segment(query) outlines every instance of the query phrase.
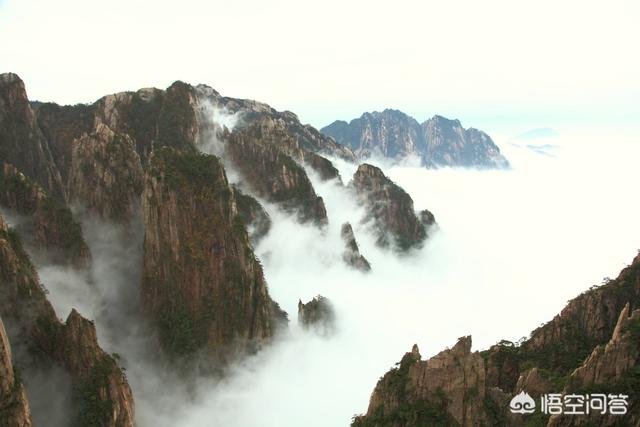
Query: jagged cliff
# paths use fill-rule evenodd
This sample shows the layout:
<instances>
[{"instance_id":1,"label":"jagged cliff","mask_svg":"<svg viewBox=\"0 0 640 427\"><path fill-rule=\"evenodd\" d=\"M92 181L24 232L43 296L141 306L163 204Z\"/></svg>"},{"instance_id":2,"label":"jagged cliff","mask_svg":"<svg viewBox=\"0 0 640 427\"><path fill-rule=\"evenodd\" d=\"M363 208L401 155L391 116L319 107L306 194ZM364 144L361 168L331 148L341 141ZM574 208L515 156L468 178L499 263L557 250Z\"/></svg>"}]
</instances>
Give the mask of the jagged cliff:
<instances>
[{"instance_id":1,"label":"jagged cliff","mask_svg":"<svg viewBox=\"0 0 640 427\"><path fill-rule=\"evenodd\" d=\"M47 298L38 276L14 231L0 217L0 316L9 327L9 338L12 343L26 349L22 360L17 362L26 370L51 366L60 366L71 379L73 386L72 399L74 410L73 425L82 426L94 425L120 427L133 426L133 397L127 381L114 359L98 346L94 325L73 310L64 324L60 322Z\"/></svg>"},{"instance_id":2,"label":"jagged cliff","mask_svg":"<svg viewBox=\"0 0 640 427\"><path fill-rule=\"evenodd\" d=\"M289 111L279 112L266 104L255 101L225 97L206 85L199 85L195 88L202 104L206 104L204 110L208 115L212 113L211 109L233 116L239 129L249 125L277 131L276 136L272 141L281 146L288 146L289 153L294 157L303 156L312 153L340 158L349 161L355 161L355 156L350 149L339 144L309 125L301 124L297 116ZM280 135L287 135L283 141L278 141ZM298 154L293 153L298 150Z\"/></svg>"},{"instance_id":3,"label":"jagged cliff","mask_svg":"<svg viewBox=\"0 0 640 427\"><path fill-rule=\"evenodd\" d=\"M0 74L0 160L12 164L29 178L40 185L50 194L54 197L65 198L65 193L60 175L55 165L48 145L37 123L36 115L30 105L23 82L17 75L10 73Z\"/></svg>"},{"instance_id":4,"label":"jagged cliff","mask_svg":"<svg viewBox=\"0 0 640 427\"><path fill-rule=\"evenodd\" d=\"M1 317L0 319L0 426L5 427L28 427L32 426L31 416L25 387L14 367L10 344Z\"/></svg>"},{"instance_id":5,"label":"jagged cliff","mask_svg":"<svg viewBox=\"0 0 640 427\"><path fill-rule=\"evenodd\" d=\"M371 266L367 259L361 254L351 224L347 222L341 226L341 237L345 245L345 249L343 253L343 259L346 264L359 270L365 272L371 271Z\"/></svg>"},{"instance_id":6,"label":"jagged cliff","mask_svg":"<svg viewBox=\"0 0 640 427\"><path fill-rule=\"evenodd\" d=\"M128 135L115 133L104 124L99 124L91 134L84 134L73 143L71 158L71 167L68 183L69 198L71 202L78 202L89 211L109 220L120 223L126 222L133 218L138 208L140 195L142 191L143 172L139 158L132 140Z\"/></svg>"},{"instance_id":7,"label":"jagged cliff","mask_svg":"<svg viewBox=\"0 0 640 427\"><path fill-rule=\"evenodd\" d=\"M367 164L360 164L349 185L353 189L355 197L367 208L366 222L371 221L378 238L378 244L382 246L391 246L402 251L421 246L427 236L428 229L435 225L435 219L429 211L423 211L416 215L411 197L400 187L394 183L377 167Z\"/></svg>"},{"instance_id":8,"label":"jagged cliff","mask_svg":"<svg viewBox=\"0 0 640 427\"><path fill-rule=\"evenodd\" d=\"M244 193L236 186L232 186L235 196L238 213L248 232L252 245L255 246L269 231L271 227L271 220L268 214L260 203L254 198Z\"/></svg>"},{"instance_id":9,"label":"jagged cliff","mask_svg":"<svg viewBox=\"0 0 640 427\"><path fill-rule=\"evenodd\" d=\"M406 353L397 367L383 376L372 394L369 407L365 416L354 418L353 426L359 427L388 425L393 427L440 425L460 426L482 425L487 423L483 413L483 407L485 399L485 388L484 361L478 353L471 353L471 337L462 337L453 348L446 350L423 362L416 344L410 353Z\"/></svg>"},{"instance_id":10,"label":"jagged cliff","mask_svg":"<svg viewBox=\"0 0 640 427\"><path fill-rule=\"evenodd\" d=\"M42 255L57 263L71 264L77 267L86 267L91 259L89 249L84 239L80 225L74 218L69 208L60 200L48 196L42 188L19 171L12 165L0 161L0 207L10 214L20 216L20 220L16 226L18 232L26 242Z\"/></svg>"},{"instance_id":11,"label":"jagged cliff","mask_svg":"<svg viewBox=\"0 0 640 427\"><path fill-rule=\"evenodd\" d=\"M339 143L352 149L359 158L365 160L372 156L401 160L407 157L417 157L426 167L453 166L484 168L503 168L508 166L508 162L501 153L499 149L487 134L474 128L464 129L458 120L450 120L437 115L421 124L411 117L397 110L386 109L382 112L364 113L361 117L350 122L337 121L320 130L325 134L332 137Z\"/></svg>"},{"instance_id":12,"label":"jagged cliff","mask_svg":"<svg viewBox=\"0 0 640 427\"><path fill-rule=\"evenodd\" d=\"M322 198L317 195L304 169L286 153L276 145L268 143L251 133L244 131L228 135L227 154L229 159L242 176L247 185L257 196L277 204L285 211L295 213L302 222L313 222L320 225L327 223L327 212Z\"/></svg>"},{"instance_id":13,"label":"jagged cliff","mask_svg":"<svg viewBox=\"0 0 640 427\"><path fill-rule=\"evenodd\" d=\"M408 427L428 425L478 426L483 425L532 425L565 426L592 425L596 426L633 425L640 423L640 404L634 401L634 396L640 388L640 254L629 267L625 268L616 279L598 288L589 290L568 303L565 309L551 321L534 331L520 346L504 341L483 352L471 352L471 337L462 338L451 350L446 350L426 361L421 361L416 347L401 360L400 367L389 372L379 381L372 395L368 411L365 415L354 418L353 426L385 426ZM630 396L627 415L593 414L588 416L566 415L550 415L539 412L525 416L508 413L509 399L524 390L536 399L544 393L600 393L625 394Z\"/></svg>"},{"instance_id":14,"label":"jagged cliff","mask_svg":"<svg viewBox=\"0 0 640 427\"><path fill-rule=\"evenodd\" d=\"M298 303L298 321L301 326L306 329L312 329L325 336L334 333L336 328L336 316L334 307L330 300L322 295L318 295L308 302L304 304L300 299Z\"/></svg>"},{"instance_id":15,"label":"jagged cliff","mask_svg":"<svg viewBox=\"0 0 640 427\"><path fill-rule=\"evenodd\" d=\"M29 102L23 82L14 74L3 74L0 79L0 209L15 218L17 233L2 222L0 229L0 312L12 344L20 350L20 363L28 374L34 367L62 369L72 386L73 425L129 426L133 424L133 396L118 362L99 347L94 324L73 310L64 323L59 320L20 241L31 251L40 249L54 264L71 263L73 267L91 267L91 256L78 219L89 225L96 217L125 231L140 220L145 229L142 283L130 284L140 290L143 311L158 337L161 350L175 363L201 354L206 363L214 363L255 350L271 340L279 325L286 322L286 315L269 296L262 268L251 247L269 232L270 218L260 203L265 201L296 215L300 221L323 226L329 220L323 199L317 194L312 182L331 180L342 186L342 180L330 157L355 162L354 152L298 120L294 113L278 111L254 101L222 97L211 88L176 82L165 90L150 88L108 95L89 105L60 106L53 103ZM382 243L403 249L419 246L426 236L426 228L435 221L430 213L415 214L410 197L378 171L370 174L359 171L351 188L361 196ZM371 267L359 251L351 226L343 230L346 262L364 271ZM200 153L215 139L223 140L216 157ZM237 187L228 183L226 165L238 179ZM219 112L235 117L237 123L221 123Z\"/></svg>"},{"instance_id":16,"label":"jagged cliff","mask_svg":"<svg viewBox=\"0 0 640 427\"><path fill-rule=\"evenodd\" d=\"M144 309L156 323L163 349L172 356L189 356L202 349L209 354L222 357L235 347L247 349L267 341L272 337L283 314L269 296L260 263L254 255L245 228L237 210L236 196L217 157L195 153L186 153L166 148L154 152L145 181L143 197L143 214L145 226L142 298Z\"/></svg>"}]
</instances>

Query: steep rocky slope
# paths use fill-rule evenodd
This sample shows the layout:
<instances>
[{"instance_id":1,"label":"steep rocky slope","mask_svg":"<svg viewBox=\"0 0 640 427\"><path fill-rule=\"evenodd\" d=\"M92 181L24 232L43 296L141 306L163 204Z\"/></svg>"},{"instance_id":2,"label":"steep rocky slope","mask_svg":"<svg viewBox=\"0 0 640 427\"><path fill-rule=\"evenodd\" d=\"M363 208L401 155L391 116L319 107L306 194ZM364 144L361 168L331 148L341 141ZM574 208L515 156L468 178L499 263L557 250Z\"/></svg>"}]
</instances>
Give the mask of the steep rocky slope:
<instances>
[{"instance_id":1,"label":"steep rocky slope","mask_svg":"<svg viewBox=\"0 0 640 427\"><path fill-rule=\"evenodd\" d=\"M74 218L69 208L61 201L48 196L42 188L19 171L12 165L0 161L0 208L9 214L21 217L15 228L23 239L41 255L57 263L69 264L79 267L86 267L91 259L89 249L83 237L80 225Z\"/></svg>"},{"instance_id":2,"label":"steep rocky slope","mask_svg":"<svg viewBox=\"0 0 640 427\"><path fill-rule=\"evenodd\" d=\"M229 134L226 153L230 161L240 173L246 186L250 188L252 193L271 202L275 203L287 212L296 213L301 222L312 222L321 225L327 222L327 212L322 198L317 195L303 167L276 145L267 143L260 136L244 132Z\"/></svg>"},{"instance_id":3,"label":"steep rocky slope","mask_svg":"<svg viewBox=\"0 0 640 427\"><path fill-rule=\"evenodd\" d=\"M426 361L421 361L416 347L401 360L400 367L390 371L378 383L372 395L367 414L354 418L353 426L388 426L407 427L429 425L475 426L480 425L576 426L581 425L605 426L618 425L638 425L640 421L640 404L634 401L634 396L640 388L640 254L621 272L618 278L600 287L588 291L568 303L565 309L551 321L534 331L528 340L519 345L504 341L483 352L470 352L471 338L462 338L451 350L447 350ZM539 395L547 393L585 393L625 394L630 396L628 411L626 415L596 414L587 416L567 415L550 415L539 412L525 416L511 414L508 410L509 399L522 391L526 391L539 402Z\"/></svg>"},{"instance_id":4,"label":"steep rocky slope","mask_svg":"<svg viewBox=\"0 0 640 427\"><path fill-rule=\"evenodd\" d=\"M389 246L404 251L421 245L427 237L427 232L430 227L434 226L435 220L432 214L428 211L423 211L416 215L411 197L401 188L390 180L379 168L368 164L360 164L349 186L352 188L357 199L366 206L368 214L364 221L371 221L378 238L377 243L382 246Z\"/></svg>"},{"instance_id":5,"label":"steep rocky slope","mask_svg":"<svg viewBox=\"0 0 640 427\"><path fill-rule=\"evenodd\" d=\"M254 198L244 193L236 186L232 186L235 196L238 213L249 234L252 245L255 246L269 231L271 227L271 220L268 214L260 203Z\"/></svg>"},{"instance_id":6,"label":"steep rocky slope","mask_svg":"<svg viewBox=\"0 0 640 427\"><path fill-rule=\"evenodd\" d=\"M341 237L345 244L345 250L343 253L343 259L346 264L358 270L366 272L371 270L371 266L367 259L361 254L351 224L347 222L341 226Z\"/></svg>"},{"instance_id":7,"label":"steep rocky slope","mask_svg":"<svg viewBox=\"0 0 640 427\"><path fill-rule=\"evenodd\" d=\"M450 120L440 116L435 116L421 124L411 117L397 110L386 109L382 112L364 113L361 117L350 122L337 121L320 130L325 134L332 137L339 143L352 149L359 158L365 160L372 156L399 160L409 157L416 157L426 167L453 166L484 168L500 168L507 167L508 163L496 145L487 134L474 128L464 129L458 120Z\"/></svg>"},{"instance_id":8,"label":"steep rocky slope","mask_svg":"<svg viewBox=\"0 0 640 427\"><path fill-rule=\"evenodd\" d=\"M279 320L284 320L284 315L269 296L260 263L254 255L246 230L238 213L235 194L218 159L208 155L182 152L166 148L154 152L145 181L143 197L143 214L145 226L142 298L144 308L157 325L163 349L171 356L190 356L201 350L221 358L234 348L249 349L269 340L273 336Z\"/></svg>"},{"instance_id":9,"label":"steep rocky slope","mask_svg":"<svg viewBox=\"0 0 640 427\"><path fill-rule=\"evenodd\" d=\"M0 160L14 165L29 178L40 185L50 194L54 197L65 198L65 193L60 175L55 165L47 142L38 126L36 116L29 103L23 82L17 75L10 73L0 74Z\"/></svg>"},{"instance_id":10,"label":"steep rocky slope","mask_svg":"<svg viewBox=\"0 0 640 427\"><path fill-rule=\"evenodd\" d=\"M139 208L139 198L142 191L143 179L142 167L132 139L127 134L119 134L113 131L101 122L91 134L84 134L78 139L73 141L70 173L68 179L68 192L70 201L79 203L88 210L108 220L120 223L124 223L133 218Z\"/></svg>"},{"instance_id":11,"label":"steep rocky slope","mask_svg":"<svg viewBox=\"0 0 640 427\"><path fill-rule=\"evenodd\" d=\"M324 296L318 295L310 301L306 303L298 302L298 321L301 326L306 329L312 329L323 335L329 335L335 332L336 324L336 316L334 307L330 300Z\"/></svg>"},{"instance_id":12,"label":"steep rocky slope","mask_svg":"<svg viewBox=\"0 0 640 427\"><path fill-rule=\"evenodd\" d=\"M64 324L60 322L47 298L38 276L14 231L0 217L0 315L5 323L11 343L23 349L21 360L15 360L28 374L29 370L57 366L61 367L70 378L73 385L72 398L74 413L73 425L84 426L96 425L117 427L133 425L133 400L131 391L125 377L114 359L100 348L97 342L95 328L91 322L83 318L74 309Z\"/></svg>"},{"instance_id":13,"label":"steep rocky slope","mask_svg":"<svg viewBox=\"0 0 640 427\"><path fill-rule=\"evenodd\" d=\"M1 317L0 320L0 426L5 427L28 427L32 426L31 416L25 388L18 374L14 367L10 344Z\"/></svg>"},{"instance_id":14,"label":"steep rocky slope","mask_svg":"<svg viewBox=\"0 0 640 427\"><path fill-rule=\"evenodd\" d=\"M248 126L267 127L289 135L282 145L289 145L290 154L293 154L293 150L300 150L301 154L315 153L321 155L326 155L343 159L349 161L355 161L355 156L350 149L337 143L311 126L301 124L297 116L289 111L279 112L266 104L255 101L225 97L206 85L200 85L195 88L201 102L205 104L205 112L212 113L211 108L227 116L231 115L239 129Z\"/></svg>"},{"instance_id":15,"label":"steep rocky slope","mask_svg":"<svg viewBox=\"0 0 640 427\"><path fill-rule=\"evenodd\" d=\"M277 111L267 105L253 101L223 97L211 88L201 85L196 87L177 81L165 90L150 88L108 95L89 105L61 106L51 103L29 103L22 81L12 73L3 76L0 92L5 100L0 111L0 159L12 164L53 196L66 200L68 193L72 203L81 205L111 221L124 222L131 220L141 189L141 175L155 149L168 146L187 152L202 149L214 138L220 137L230 141L229 157L248 183L252 192L282 206L286 210L296 209L302 221L327 222L322 201L316 197L304 167L308 167L322 179L340 179L338 171L324 155L355 161L353 153L310 126L301 124L294 113ZM216 122L214 112L219 110L238 117L239 126L229 129ZM19 150L20 145L31 146L28 158ZM286 171L271 176L284 167ZM273 181L266 185L262 183L267 180Z\"/></svg>"}]
</instances>

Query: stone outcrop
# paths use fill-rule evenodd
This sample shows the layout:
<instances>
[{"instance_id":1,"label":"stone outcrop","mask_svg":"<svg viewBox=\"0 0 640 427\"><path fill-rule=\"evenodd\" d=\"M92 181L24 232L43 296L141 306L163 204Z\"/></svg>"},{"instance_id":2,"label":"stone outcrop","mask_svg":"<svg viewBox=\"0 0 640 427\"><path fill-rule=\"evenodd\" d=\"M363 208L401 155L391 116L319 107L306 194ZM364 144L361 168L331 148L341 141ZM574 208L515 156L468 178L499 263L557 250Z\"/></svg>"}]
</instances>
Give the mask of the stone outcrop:
<instances>
[{"instance_id":1,"label":"stone outcrop","mask_svg":"<svg viewBox=\"0 0 640 427\"><path fill-rule=\"evenodd\" d=\"M343 253L343 259L346 264L360 271L367 272L371 270L371 266L367 259L362 255L361 255L351 224L347 222L342 225L341 230L341 237L345 244L345 249Z\"/></svg>"},{"instance_id":2,"label":"stone outcrop","mask_svg":"<svg viewBox=\"0 0 640 427\"><path fill-rule=\"evenodd\" d=\"M1 317L0 320L0 426L15 427L32 427L32 423L30 411L25 388L22 382L14 368L10 345Z\"/></svg>"},{"instance_id":3,"label":"stone outcrop","mask_svg":"<svg viewBox=\"0 0 640 427\"><path fill-rule=\"evenodd\" d=\"M0 161L12 164L30 179L39 184L53 197L65 200L65 193L59 172L55 166L48 144L38 126L35 114L29 103L24 84L17 75L10 73L0 74Z\"/></svg>"},{"instance_id":4,"label":"stone outcrop","mask_svg":"<svg viewBox=\"0 0 640 427\"><path fill-rule=\"evenodd\" d=\"M297 116L289 111L279 112L266 104L255 101L225 97L206 85L199 85L195 88L201 104L224 112L237 118L236 128L241 131L248 127L261 130L263 134L272 136L271 141L285 150L288 154L300 161L309 154L314 153L320 156L329 156L338 158L355 163L356 157L350 149L337 143L311 126L301 124ZM279 139L284 135L284 139Z\"/></svg>"},{"instance_id":5,"label":"stone outcrop","mask_svg":"<svg viewBox=\"0 0 640 427\"><path fill-rule=\"evenodd\" d=\"M69 208L61 201L48 196L42 187L25 176L12 165L0 162L0 205L7 213L20 216L20 220L16 226L17 231L29 245L42 255L56 263L69 264L79 267L86 267L90 260L90 251L83 237L81 226L74 218Z\"/></svg>"},{"instance_id":6,"label":"stone outcrop","mask_svg":"<svg viewBox=\"0 0 640 427\"><path fill-rule=\"evenodd\" d=\"M126 134L116 133L100 122L92 134L84 134L72 143L71 164L68 181L68 192L70 201L79 203L90 212L110 221L120 223L126 223L138 212L140 196L143 184L143 173L141 164L132 139Z\"/></svg>"},{"instance_id":7,"label":"stone outcrop","mask_svg":"<svg viewBox=\"0 0 640 427\"><path fill-rule=\"evenodd\" d=\"M238 214L246 228L253 246L255 246L269 231L271 227L271 220L268 214L260 203L254 198L244 193L237 187L233 186Z\"/></svg>"},{"instance_id":8,"label":"stone outcrop","mask_svg":"<svg viewBox=\"0 0 640 427\"><path fill-rule=\"evenodd\" d=\"M396 426L449 425L471 426L482 425L486 420L483 412L485 397L485 371L483 359L478 352L471 353L471 337L462 337L453 348L444 351L425 361L420 360L420 355L417 346L404 356L398 367L386 374L378 383L372 395L367 413L364 417L356 418L354 426L392 425Z\"/></svg>"},{"instance_id":9,"label":"stone outcrop","mask_svg":"<svg viewBox=\"0 0 640 427\"><path fill-rule=\"evenodd\" d=\"M71 154L74 140L93 131L95 109L93 105L78 104L71 106L60 106L54 103L31 103L36 115L38 125L47 142L55 164L61 176L63 186L66 186L71 168Z\"/></svg>"},{"instance_id":10,"label":"stone outcrop","mask_svg":"<svg viewBox=\"0 0 640 427\"><path fill-rule=\"evenodd\" d=\"M329 335L333 333L336 327L335 323L336 317L334 307L328 298L318 295L308 302L303 304L300 299L298 303L298 321L301 326L306 329L313 329L324 335Z\"/></svg>"},{"instance_id":11,"label":"stone outcrop","mask_svg":"<svg viewBox=\"0 0 640 427\"><path fill-rule=\"evenodd\" d=\"M359 201L364 204L367 210L366 222L371 221L378 238L377 243L382 246L389 246L404 251L411 248L420 247L427 237L427 231L435 222L433 215L425 210L417 217L411 197L404 190L387 178L379 168L368 164L361 164L354 175L350 185Z\"/></svg>"},{"instance_id":12,"label":"stone outcrop","mask_svg":"<svg viewBox=\"0 0 640 427\"><path fill-rule=\"evenodd\" d=\"M628 303L621 312L611 339L605 344L596 347L582 365L572 372L564 393L578 393L582 391L591 391L597 393L624 394L628 395L629 412L624 418L624 425L640 425L640 403L633 401L640 386L640 308L631 313ZM589 416L581 416L553 415L549 421L549 427L585 425L597 423L597 425L620 425L621 416L617 415L596 413Z\"/></svg>"},{"instance_id":13,"label":"stone outcrop","mask_svg":"<svg viewBox=\"0 0 640 427\"><path fill-rule=\"evenodd\" d=\"M364 113L361 117L350 122L337 121L321 130L324 134L332 137L339 143L352 149L360 159L365 160L373 156L399 160L409 157L418 158L424 166L430 167L447 166L456 166L480 168L503 168L508 166L508 162L501 153L499 149L487 134L474 128L464 129L458 120L450 120L440 116L435 116L421 124L411 117L399 111L388 109L382 112Z\"/></svg>"},{"instance_id":14,"label":"stone outcrop","mask_svg":"<svg viewBox=\"0 0 640 427\"><path fill-rule=\"evenodd\" d=\"M72 380L73 387L72 400L74 408L74 425L102 425L112 427L133 427L133 398L126 378L114 359L98 346L94 325L74 311L69 316L65 324L61 323L48 300L37 275L15 232L0 218L0 315L6 325L11 324L9 338L14 345L18 344L27 350L23 360L17 361L26 371L35 365L41 367L49 365L62 367Z\"/></svg>"},{"instance_id":15,"label":"stone outcrop","mask_svg":"<svg viewBox=\"0 0 640 427\"><path fill-rule=\"evenodd\" d=\"M294 160L276 145L267 143L256 137L243 133L228 134L227 154L230 161L242 176L245 184L256 196L276 204L285 211L296 214L300 222L311 222L321 226L327 222L327 212L322 198L317 195L303 167Z\"/></svg>"},{"instance_id":16,"label":"stone outcrop","mask_svg":"<svg viewBox=\"0 0 640 427\"><path fill-rule=\"evenodd\" d=\"M261 265L253 253L246 230L238 213L235 193L229 184L223 167L217 157L201 154L181 152L168 148L155 151L146 177L142 203L145 228L142 300L144 309L157 326L161 346L168 355L175 357L190 356L201 350L210 355L222 358L235 348L250 349L270 340L284 314L269 297Z\"/></svg>"},{"instance_id":17,"label":"stone outcrop","mask_svg":"<svg viewBox=\"0 0 640 427\"><path fill-rule=\"evenodd\" d=\"M404 357L399 367L388 372L378 383L372 395L367 414L354 418L353 425L358 427L379 426L415 427L427 425L511 425L584 426L638 425L640 421L640 405L632 399L640 386L640 281L640 254L617 278L602 286L591 289L569 302L563 311L551 321L534 331L529 338L519 345L504 341L481 353L470 353L470 338L462 338L452 350L447 350L423 363L416 349ZM536 400L544 393L583 394L589 393L624 394L630 395L627 415L593 414L588 416L560 415L548 416L539 412L524 416L512 414L507 411L510 399L524 390Z\"/></svg>"},{"instance_id":18,"label":"stone outcrop","mask_svg":"<svg viewBox=\"0 0 640 427\"><path fill-rule=\"evenodd\" d=\"M626 305L630 303L630 310L640 309L640 255L638 255L628 267L622 270L617 278L604 285L588 291L570 301L564 309L553 320L533 331L530 338L521 347L521 352L526 353L528 358L534 360L539 366L564 371L576 368L591 352L595 346L605 344L612 336L620 313Z\"/></svg>"}]
</instances>

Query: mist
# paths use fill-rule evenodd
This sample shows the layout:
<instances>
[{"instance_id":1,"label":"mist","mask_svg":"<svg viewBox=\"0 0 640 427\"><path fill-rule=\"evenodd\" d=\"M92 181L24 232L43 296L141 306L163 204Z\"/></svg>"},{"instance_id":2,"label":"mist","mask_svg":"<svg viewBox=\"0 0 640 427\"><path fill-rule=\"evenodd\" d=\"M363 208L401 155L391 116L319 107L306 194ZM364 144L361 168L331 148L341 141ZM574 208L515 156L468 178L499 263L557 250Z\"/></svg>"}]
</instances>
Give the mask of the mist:
<instances>
[{"instance_id":1,"label":"mist","mask_svg":"<svg viewBox=\"0 0 640 427\"><path fill-rule=\"evenodd\" d=\"M575 134L561 130L552 153L543 153L526 145L496 140L513 166L509 171L483 171L452 169L429 170L405 164L396 167L380 163L386 174L413 196L416 210L430 209L439 224L423 248L401 257L377 247L368 224L362 224L363 212L347 189L336 182L323 182L308 170L317 193L325 199L330 224L322 230L299 222L262 200L273 221L272 229L255 249L262 262L272 298L290 314L290 327L259 353L236 362L224 380L202 378L189 386L169 372L148 350L153 339L141 325L138 300L141 263L142 226L136 225L133 232L84 216L82 226L93 256L92 268L81 272L50 265L37 266L58 316L65 317L73 306L95 323L102 348L120 355L134 393L138 426L347 426L354 414L366 411L370 394L378 379L417 342L424 359L454 344L459 336L473 335L474 350L482 350L502 339L516 341L556 315L568 301L607 276L614 277L632 259L640 245L640 206L635 189L640 173L635 163L640 151L632 134L611 139ZM307 302L318 293L330 299L336 309L336 334L326 337L297 325L297 300ZM351 221L361 252L372 265L371 273L361 273L343 264L340 226ZM332 158L346 184L357 167ZM230 181L241 179L230 168ZM236 122L226 116L230 127ZM205 151L218 150L214 144Z\"/></svg>"}]
</instances>

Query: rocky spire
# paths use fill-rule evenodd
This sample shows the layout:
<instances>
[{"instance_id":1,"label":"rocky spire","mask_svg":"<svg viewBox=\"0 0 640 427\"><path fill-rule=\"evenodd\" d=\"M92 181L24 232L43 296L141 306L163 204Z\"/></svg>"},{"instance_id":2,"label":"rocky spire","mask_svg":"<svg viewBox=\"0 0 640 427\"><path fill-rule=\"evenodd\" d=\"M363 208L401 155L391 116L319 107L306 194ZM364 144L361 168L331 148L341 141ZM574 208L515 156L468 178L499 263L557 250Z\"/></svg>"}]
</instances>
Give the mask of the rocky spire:
<instances>
[{"instance_id":1,"label":"rocky spire","mask_svg":"<svg viewBox=\"0 0 640 427\"><path fill-rule=\"evenodd\" d=\"M401 188L392 181L377 167L367 164L361 164L354 175L350 185L359 201L364 204L367 210L366 221L371 221L378 237L377 241L380 246L389 246L402 251L421 246L427 237L427 230L434 223L433 216L427 210L420 214L420 219L416 214L411 197Z\"/></svg>"}]
</instances>

